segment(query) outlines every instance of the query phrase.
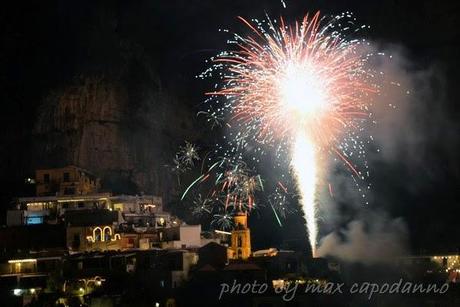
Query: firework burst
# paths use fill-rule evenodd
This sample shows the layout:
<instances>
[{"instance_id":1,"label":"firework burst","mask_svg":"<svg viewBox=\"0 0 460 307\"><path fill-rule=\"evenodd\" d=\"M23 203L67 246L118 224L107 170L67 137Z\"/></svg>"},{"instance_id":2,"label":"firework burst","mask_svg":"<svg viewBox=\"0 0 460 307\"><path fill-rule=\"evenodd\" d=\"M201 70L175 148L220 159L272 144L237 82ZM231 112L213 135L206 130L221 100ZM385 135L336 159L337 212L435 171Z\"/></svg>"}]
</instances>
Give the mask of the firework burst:
<instances>
[{"instance_id":1,"label":"firework burst","mask_svg":"<svg viewBox=\"0 0 460 307\"><path fill-rule=\"evenodd\" d=\"M368 100L362 98L375 91L368 81L368 74L365 68L366 59L359 50L360 41L356 40L347 41L337 30L333 31L335 23L329 22L322 28L318 12L313 17L305 16L302 22L292 28L286 27L282 18L278 29L270 21L268 30L258 29L242 18L240 19L254 31L254 35L246 38L239 37L238 45L241 50L230 53L223 53L215 59L215 63L225 63L228 72L223 79L223 88L207 94L224 96L232 102L229 109L233 120L238 122L253 132L258 140L265 143L295 136L299 133L305 133L316 145L329 149L333 147L336 151L345 128L358 128L358 121L368 116Z\"/></svg>"},{"instance_id":2,"label":"firework burst","mask_svg":"<svg viewBox=\"0 0 460 307\"><path fill-rule=\"evenodd\" d=\"M180 163L186 167L193 167L195 163L195 162L200 160L200 157L198 153L199 148L197 147L193 144L187 141L186 140L185 145L186 146L181 146L179 151L177 155L177 157Z\"/></svg>"},{"instance_id":3,"label":"firework burst","mask_svg":"<svg viewBox=\"0 0 460 307\"><path fill-rule=\"evenodd\" d=\"M263 188L262 182L259 175L251 175L251 172L243 161L237 161L237 163L230 163L230 167L222 173L218 175L216 182L216 189L213 194L223 193L225 200L225 208L231 206L240 211L250 210L255 204L254 197L255 193Z\"/></svg>"},{"instance_id":4,"label":"firework burst","mask_svg":"<svg viewBox=\"0 0 460 307\"><path fill-rule=\"evenodd\" d=\"M344 163L357 177L362 178L361 173L349 159L351 151L346 140L351 140L355 142L354 148L361 152L360 146L353 137L355 131L360 131L363 123L369 116L368 106L371 94L377 92L369 81L370 77L366 69L367 56L360 51L361 41L347 39L344 28L340 24L341 16L328 21L321 19L319 12L311 16L306 15L301 22L289 28L283 19L261 23L256 20L252 23L240 18L253 34L244 37L236 34L232 43L237 46L237 51L225 51L213 59L214 66L201 75L205 77L211 72L219 70L222 80L216 90L208 93L214 103L232 123L236 123L241 135L249 136L258 143L276 145L282 144L290 158L290 165L297 182L300 198L306 217L313 254L315 250L317 235L315 197L317 182L323 171L320 161L325 153L332 153L339 157ZM225 97L225 103L221 101L220 97Z\"/></svg>"},{"instance_id":5,"label":"firework burst","mask_svg":"<svg viewBox=\"0 0 460 307\"><path fill-rule=\"evenodd\" d=\"M232 224L227 221L237 212L248 212L256 207L255 196L256 193L263 190L263 183L261 177L248 167L244 161L233 156L230 158L225 157L219 159L211 165L186 188L180 200L184 200L192 189L201 189L203 193L199 193L193 201L192 214L199 217L211 216L212 220L211 225L223 229L229 229Z\"/></svg>"},{"instance_id":6,"label":"firework burst","mask_svg":"<svg viewBox=\"0 0 460 307\"><path fill-rule=\"evenodd\" d=\"M212 219L211 224L215 226L220 229L224 230L228 230L232 228L233 226L233 215L228 213L224 213L226 214L215 214Z\"/></svg>"},{"instance_id":7,"label":"firework burst","mask_svg":"<svg viewBox=\"0 0 460 307\"><path fill-rule=\"evenodd\" d=\"M201 192L194 200L193 202L193 206L192 213L194 216L201 217L205 217L211 214L213 210L212 199L202 197Z\"/></svg>"}]
</instances>

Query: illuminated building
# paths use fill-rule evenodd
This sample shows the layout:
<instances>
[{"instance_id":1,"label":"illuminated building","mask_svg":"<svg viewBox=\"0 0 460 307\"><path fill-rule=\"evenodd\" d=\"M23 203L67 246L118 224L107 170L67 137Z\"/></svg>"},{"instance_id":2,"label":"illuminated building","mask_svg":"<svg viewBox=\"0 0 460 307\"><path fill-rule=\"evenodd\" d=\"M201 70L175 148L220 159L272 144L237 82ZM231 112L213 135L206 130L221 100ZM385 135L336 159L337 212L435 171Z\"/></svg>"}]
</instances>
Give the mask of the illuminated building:
<instances>
[{"instance_id":1,"label":"illuminated building","mask_svg":"<svg viewBox=\"0 0 460 307\"><path fill-rule=\"evenodd\" d=\"M457 252L453 252L451 253L445 253L426 255L417 255L400 257L396 260L398 260L398 264L404 267L416 267L420 268L427 273L440 273L447 274L447 281L454 283L460 283L460 254Z\"/></svg>"},{"instance_id":2,"label":"illuminated building","mask_svg":"<svg viewBox=\"0 0 460 307\"><path fill-rule=\"evenodd\" d=\"M113 275L129 277L134 273L149 281L154 281L153 288L163 291L181 286L189 277L190 269L198 263L198 256L196 250L213 238L202 238L201 225L187 225L163 209L161 197L150 195L115 195L99 192L99 180L86 171L76 167L71 166L60 169L38 170L36 182L37 196L17 198L13 200L14 207L7 211L7 227L0 229L0 250L11 260L6 263L0 261L0 278L9 283L4 288L8 290L9 295L24 302L45 293L63 293L67 296L83 298L103 289L106 284L113 284ZM62 297L59 302L67 304L66 297Z\"/></svg>"},{"instance_id":3,"label":"illuminated building","mask_svg":"<svg viewBox=\"0 0 460 307\"><path fill-rule=\"evenodd\" d=\"M8 260L8 264L10 265L10 273L13 274L29 273L33 273L37 271L37 259L31 258L27 258L29 259L14 259Z\"/></svg>"},{"instance_id":4,"label":"illuminated building","mask_svg":"<svg viewBox=\"0 0 460 307\"><path fill-rule=\"evenodd\" d=\"M438 264L441 267L447 272L453 271L458 272L460 272L460 255L457 253L453 253L451 254L431 256L430 257L431 261Z\"/></svg>"},{"instance_id":5,"label":"illuminated building","mask_svg":"<svg viewBox=\"0 0 460 307\"><path fill-rule=\"evenodd\" d=\"M121 234L121 238L120 247L122 250L127 249L137 249L144 250L149 249L153 247L154 243L158 242L158 234L150 228L144 232L137 232L133 229L132 231L123 231Z\"/></svg>"},{"instance_id":6,"label":"illuminated building","mask_svg":"<svg viewBox=\"0 0 460 307\"><path fill-rule=\"evenodd\" d=\"M16 206L15 210L7 210L7 226L13 226L39 224L55 224L60 222L68 212L90 210L102 210L115 211L119 212L118 223L137 223L140 221L145 224L158 225L159 228L162 221L165 226L169 220L169 214L162 211L162 201L161 197L150 195L133 196L123 195L112 196L110 193L96 193L98 194L82 195L42 196L34 197L24 197L16 199Z\"/></svg>"},{"instance_id":7,"label":"illuminated building","mask_svg":"<svg viewBox=\"0 0 460 307\"><path fill-rule=\"evenodd\" d=\"M238 212L234 217L235 227L231 234L231 245L229 249L229 259L240 259L244 260L248 259L251 255L251 245L250 230L247 226L247 213Z\"/></svg>"},{"instance_id":8,"label":"illuminated building","mask_svg":"<svg viewBox=\"0 0 460 307\"><path fill-rule=\"evenodd\" d=\"M120 245L121 235L115 232L112 225L94 225L90 226L68 226L66 230L67 244L68 249L73 252L78 251L88 251L99 250L103 251L108 250L120 250Z\"/></svg>"},{"instance_id":9,"label":"illuminated building","mask_svg":"<svg viewBox=\"0 0 460 307\"><path fill-rule=\"evenodd\" d=\"M72 280L68 280L64 281L63 288L64 293L72 295L81 296L90 294L94 291L101 287L106 280L99 276L91 276L91 277Z\"/></svg>"},{"instance_id":10,"label":"illuminated building","mask_svg":"<svg viewBox=\"0 0 460 307\"><path fill-rule=\"evenodd\" d=\"M39 196L62 195L84 195L98 193L100 186L100 179L88 171L73 165L71 165L61 168L44 169L36 170L35 180L36 184L36 195Z\"/></svg>"},{"instance_id":11,"label":"illuminated building","mask_svg":"<svg viewBox=\"0 0 460 307\"><path fill-rule=\"evenodd\" d=\"M111 196L110 201L114 210L120 213L120 223L123 223L133 225L149 227L160 228L176 226L173 222L169 213L163 211L162 202L162 198L158 196L148 195L135 196L125 195L119 195L115 196Z\"/></svg>"},{"instance_id":12,"label":"illuminated building","mask_svg":"<svg viewBox=\"0 0 460 307\"><path fill-rule=\"evenodd\" d=\"M277 255L278 254L278 250L275 248L271 248L267 249L255 251L253 254L253 257L267 257L272 256L272 257Z\"/></svg>"},{"instance_id":13,"label":"illuminated building","mask_svg":"<svg viewBox=\"0 0 460 307\"><path fill-rule=\"evenodd\" d=\"M102 209L111 210L110 195L109 193L97 193L99 194L85 195L73 195L26 197L18 198L16 201L16 206L15 210L7 210L7 226L14 226L36 224L56 224L63 218L66 212L77 210L94 209Z\"/></svg>"},{"instance_id":14,"label":"illuminated building","mask_svg":"<svg viewBox=\"0 0 460 307\"><path fill-rule=\"evenodd\" d=\"M185 248L200 247L202 246L201 233L201 225L184 225L186 224L173 227L166 228L159 231L159 239L161 248L174 248L178 249Z\"/></svg>"},{"instance_id":15,"label":"illuminated building","mask_svg":"<svg viewBox=\"0 0 460 307\"><path fill-rule=\"evenodd\" d=\"M16 297L18 302L22 301L22 305L25 306L32 301L32 300L45 291L56 290L47 281L51 279L53 274L60 271L63 257L59 256L48 256L44 257L30 258L19 258L9 259L7 262L0 265L0 280L2 284L2 296L2 302L7 298L5 294L8 293ZM10 306L7 302L6 306Z\"/></svg>"}]
</instances>

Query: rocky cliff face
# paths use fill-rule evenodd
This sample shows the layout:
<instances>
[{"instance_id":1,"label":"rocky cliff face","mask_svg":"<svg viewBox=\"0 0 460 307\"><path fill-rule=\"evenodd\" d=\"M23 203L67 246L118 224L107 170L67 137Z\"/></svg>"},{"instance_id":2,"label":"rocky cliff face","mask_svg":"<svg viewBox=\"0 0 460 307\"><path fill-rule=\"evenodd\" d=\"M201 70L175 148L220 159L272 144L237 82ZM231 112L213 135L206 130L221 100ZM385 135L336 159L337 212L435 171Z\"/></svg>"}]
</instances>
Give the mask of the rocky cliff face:
<instances>
[{"instance_id":1,"label":"rocky cliff face","mask_svg":"<svg viewBox=\"0 0 460 307\"><path fill-rule=\"evenodd\" d=\"M36 167L50 167L74 164L95 172L101 178L105 189L121 193L133 193L142 192L163 195L166 201L175 190L175 180L164 166L170 162L179 144L186 140L194 140L197 136L192 134L193 118L192 111L160 91L158 86L137 86L132 88L121 79L115 80L101 76L82 76L72 84L48 96L40 108L34 130L33 147Z\"/></svg>"}]
</instances>

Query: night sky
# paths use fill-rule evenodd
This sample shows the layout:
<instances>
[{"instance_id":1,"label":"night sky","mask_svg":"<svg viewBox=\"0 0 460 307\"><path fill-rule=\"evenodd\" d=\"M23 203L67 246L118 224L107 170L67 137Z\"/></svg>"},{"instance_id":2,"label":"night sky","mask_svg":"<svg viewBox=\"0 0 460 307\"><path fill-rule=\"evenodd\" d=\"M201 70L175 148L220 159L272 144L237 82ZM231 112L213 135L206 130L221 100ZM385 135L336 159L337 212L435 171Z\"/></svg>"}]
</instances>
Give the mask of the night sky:
<instances>
[{"instance_id":1,"label":"night sky","mask_svg":"<svg viewBox=\"0 0 460 307\"><path fill-rule=\"evenodd\" d=\"M141 49L142 61L148 62L161 89L195 111L199 110L209 83L194 77L207 67L204 61L225 48L227 36L218 29L245 31L235 16L263 18L265 12L274 17L282 15L288 20L298 19L308 12L319 10L325 14L335 14L347 11L353 11L360 23L372 26L363 34L378 49L393 52L402 59L398 68L397 76L412 84L413 99L397 117L396 128L402 131L388 131L389 140L381 141L382 153L371 157L372 202L365 209L352 204L353 197L337 201L333 223L323 222L323 233L336 230L357 218L366 219L375 215L401 218L409 231L409 245L414 252L438 250L455 250L460 247L460 228L458 224L460 205L458 198L460 190L460 142L458 77L460 47L459 32L460 5L453 1L315 1L285 0L288 6L284 10L280 1L217 0L121 1L32 1L25 2L9 1L1 11L2 46L0 51L2 112L0 114L2 125L0 136L2 207L7 208L11 197L25 194L23 180L31 171L33 156L31 151L32 131L39 107L45 96L55 89L68 85L76 76L83 74L116 74L123 66L125 46L131 51ZM286 241L300 233L298 220L281 230L268 212L262 212L252 221L256 245L263 246Z\"/></svg>"}]
</instances>

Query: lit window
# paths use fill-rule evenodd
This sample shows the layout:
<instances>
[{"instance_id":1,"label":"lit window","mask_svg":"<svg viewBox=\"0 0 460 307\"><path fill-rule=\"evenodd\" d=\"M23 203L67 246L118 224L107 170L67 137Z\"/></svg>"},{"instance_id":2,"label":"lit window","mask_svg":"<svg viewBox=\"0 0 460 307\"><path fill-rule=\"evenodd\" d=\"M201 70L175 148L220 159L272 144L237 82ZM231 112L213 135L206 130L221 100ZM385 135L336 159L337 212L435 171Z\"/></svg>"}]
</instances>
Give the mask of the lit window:
<instances>
[{"instance_id":1,"label":"lit window","mask_svg":"<svg viewBox=\"0 0 460 307\"><path fill-rule=\"evenodd\" d=\"M29 216L31 217L27 217L26 224L30 225L37 224L42 224L43 222L43 217L41 216Z\"/></svg>"}]
</instances>

